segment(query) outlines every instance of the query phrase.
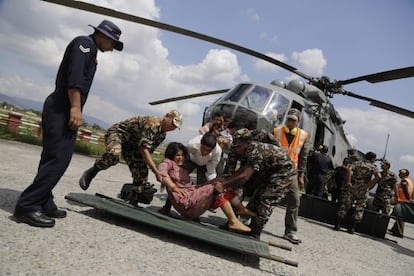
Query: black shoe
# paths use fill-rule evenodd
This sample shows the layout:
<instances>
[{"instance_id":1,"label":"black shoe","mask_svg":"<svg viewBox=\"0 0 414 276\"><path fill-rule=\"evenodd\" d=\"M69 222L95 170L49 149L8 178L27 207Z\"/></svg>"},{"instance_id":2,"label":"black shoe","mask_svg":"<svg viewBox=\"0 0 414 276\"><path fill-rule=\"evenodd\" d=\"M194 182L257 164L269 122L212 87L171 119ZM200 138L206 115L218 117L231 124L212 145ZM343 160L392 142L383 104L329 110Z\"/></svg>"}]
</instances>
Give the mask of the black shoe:
<instances>
[{"instance_id":1,"label":"black shoe","mask_svg":"<svg viewBox=\"0 0 414 276\"><path fill-rule=\"evenodd\" d=\"M170 211L170 208L166 208L165 206L163 207L162 208L158 210L158 213L165 215L168 215Z\"/></svg>"},{"instance_id":2,"label":"black shoe","mask_svg":"<svg viewBox=\"0 0 414 276\"><path fill-rule=\"evenodd\" d=\"M335 231L339 231L341 227L340 224L335 224L334 229Z\"/></svg>"},{"instance_id":3,"label":"black shoe","mask_svg":"<svg viewBox=\"0 0 414 276\"><path fill-rule=\"evenodd\" d=\"M79 184L80 186L83 190L87 190L89 187L92 180L96 175L99 171L95 166L93 166L84 172L79 180Z\"/></svg>"},{"instance_id":4,"label":"black shoe","mask_svg":"<svg viewBox=\"0 0 414 276\"><path fill-rule=\"evenodd\" d=\"M403 237L403 235L394 231L395 230L389 229L387 230L391 233L390 234L396 237L404 238Z\"/></svg>"},{"instance_id":5,"label":"black shoe","mask_svg":"<svg viewBox=\"0 0 414 276\"><path fill-rule=\"evenodd\" d=\"M256 222L257 221L252 221L249 226L251 228L251 232L250 230L249 235L255 239L260 240L261 233L263 229L263 228L258 226Z\"/></svg>"},{"instance_id":6,"label":"black shoe","mask_svg":"<svg viewBox=\"0 0 414 276\"><path fill-rule=\"evenodd\" d=\"M65 218L67 216L67 212L65 210L59 209L53 209L51 210L43 210L43 214L44 214L49 217L54 218Z\"/></svg>"},{"instance_id":7,"label":"black shoe","mask_svg":"<svg viewBox=\"0 0 414 276\"><path fill-rule=\"evenodd\" d=\"M248 232L248 235L257 240L260 240L261 232L255 231L251 230L253 231Z\"/></svg>"},{"instance_id":8,"label":"black shoe","mask_svg":"<svg viewBox=\"0 0 414 276\"><path fill-rule=\"evenodd\" d=\"M31 211L33 212L19 213L14 212L14 216L17 222L20 223L20 222L28 224L32 226L39 227L53 227L55 224L55 220L45 215L40 211Z\"/></svg>"}]
</instances>

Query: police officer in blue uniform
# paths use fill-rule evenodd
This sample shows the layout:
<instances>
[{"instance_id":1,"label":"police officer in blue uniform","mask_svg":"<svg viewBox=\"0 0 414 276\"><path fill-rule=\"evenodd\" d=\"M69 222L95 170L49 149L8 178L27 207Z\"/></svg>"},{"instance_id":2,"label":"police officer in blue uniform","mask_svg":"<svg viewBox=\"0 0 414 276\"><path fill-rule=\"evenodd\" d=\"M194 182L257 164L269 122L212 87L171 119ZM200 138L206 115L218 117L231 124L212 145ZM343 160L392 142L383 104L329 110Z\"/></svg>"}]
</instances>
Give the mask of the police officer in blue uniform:
<instances>
[{"instance_id":1,"label":"police officer in blue uniform","mask_svg":"<svg viewBox=\"0 0 414 276\"><path fill-rule=\"evenodd\" d=\"M78 127L82 124L82 110L87 98L95 73L97 65L97 51L111 51L115 49L119 51L123 50L123 44L119 39L122 31L112 22L104 20L96 27L89 25L95 29L94 33L88 36L79 36L73 39L67 47L56 77L55 91L48 96L44 103L42 116L43 148L37 174L32 184L25 189L19 197L15 207L14 214L16 221L39 227L53 227L55 223L54 218L66 218L66 211L58 209L53 199L52 191L66 170L70 163L75 146Z\"/></svg>"}]
</instances>

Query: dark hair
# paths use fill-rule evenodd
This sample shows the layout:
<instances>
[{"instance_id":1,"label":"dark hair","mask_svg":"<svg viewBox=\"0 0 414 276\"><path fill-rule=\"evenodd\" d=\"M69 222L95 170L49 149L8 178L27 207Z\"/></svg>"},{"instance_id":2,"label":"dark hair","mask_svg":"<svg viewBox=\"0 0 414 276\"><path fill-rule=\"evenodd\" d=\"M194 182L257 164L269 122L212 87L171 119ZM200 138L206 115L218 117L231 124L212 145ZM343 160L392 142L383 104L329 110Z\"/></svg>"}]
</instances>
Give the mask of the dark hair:
<instances>
[{"instance_id":1,"label":"dark hair","mask_svg":"<svg viewBox=\"0 0 414 276\"><path fill-rule=\"evenodd\" d=\"M213 116L213 118L218 117L225 117L224 113L220 111L216 111Z\"/></svg>"},{"instance_id":2,"label":"dark hair","mask_svg":"<svg viewBox=\"0 0 414 276\"><path fill-rule=\"evenodd\" d=\"M376 154L372 152L367 152L365 155L365 159L371 161L376 159Z\"/></svg>"},{"instance_id":3,"label":"dark hair","mask_svg":"<svg viewBox=\"0 0 414 276\"><path fill-rule=\"evenodd\" d=\"M349 165L349 163L351 163L349 158L347 157L345 157L343 161L342 159L342 165L346 165L344 166Z\"/></svg>"},{"instance_id":4,"label":"dark hair","mask_svg":"<svg viewBox=\"0 0 414 276\"><path fill-rule=\"evenodd\" d=\"M204 145L205 145L213 149L216 145L216 136L214 134L210 133L207 133L203 135L201 139L201 144Z\"/></svg>"},{"instance_id":5,"label":"dark hair","mask_svg":"<svg viewBox=\"0 0 414 276\"><path fill-rule=\"evenodd\" d=\"M186 156L188 152L187 149L182 143L176 142L172 142L170 143L169 143L165 151L165 157L171 160L173 160L175 155L176 155L179 150L183 151L185 157Z\"/></svg>"},{"instance_id":6,"label":"dark hair","mask_svg":"<svg viewBox=\"0 0 414 276\"><path fill-rule=\"evenodd\" d=\"M328 147L325 145L320 145L319 147L319 151L323 153L328 153Z\"/></svg>"}]
</instances>

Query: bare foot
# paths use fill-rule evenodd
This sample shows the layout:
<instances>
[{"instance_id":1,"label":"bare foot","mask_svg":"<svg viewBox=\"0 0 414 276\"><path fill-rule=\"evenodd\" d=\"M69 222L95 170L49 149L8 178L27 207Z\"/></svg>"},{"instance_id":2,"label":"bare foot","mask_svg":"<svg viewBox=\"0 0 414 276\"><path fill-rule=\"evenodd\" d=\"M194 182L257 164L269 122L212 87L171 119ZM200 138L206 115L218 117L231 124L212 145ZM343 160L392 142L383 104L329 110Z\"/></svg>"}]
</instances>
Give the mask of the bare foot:
<instances>
[{"instance_id":1,"label":"bare foot","mask_svg":"<svg viewBox=\"0 0 414 276\"><path fill-rule=\"evenodd\" d=\"M245 225L239 221L235 222L229 222L228 227L229 230L237 232L250 232L251 230L251 228Z\"/></svg>"},{"instance_id":2,"label":"bare foot","mask_svg":"<svg viewBox=\"0 0 414 276\"><path fill-rule=\"evenodd\" d=\"M250 217L256 217L257 215L256 213L252 211L245 207L237 211L238 215L242 215Z\"/></svg>"}]
</instances>

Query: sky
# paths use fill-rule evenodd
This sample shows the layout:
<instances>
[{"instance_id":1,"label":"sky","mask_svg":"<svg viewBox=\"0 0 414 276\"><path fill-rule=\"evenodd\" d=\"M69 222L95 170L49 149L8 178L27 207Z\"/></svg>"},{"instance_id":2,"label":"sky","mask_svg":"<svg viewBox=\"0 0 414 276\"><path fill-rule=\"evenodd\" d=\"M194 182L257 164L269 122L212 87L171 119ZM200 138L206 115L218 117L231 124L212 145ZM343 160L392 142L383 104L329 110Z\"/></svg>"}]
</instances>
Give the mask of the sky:
<instances>
[{"instance_id":1,"label":"sky","mask_svg":"<svg viewBox=\"0 0 414 276\"><path fill-rule=\"evenodd\" d=\"M218 96L212 96L153 106L149 102L165 98L231 87L242 81L251 81L268 83L276 79L287 80L293 77L290 72L242 53L213 44L158 29L37 0L0 0L0 93L41 102L53 91L56 73L67 44L76 36L90 34L93 30L88 24L96 26L104 19L110 19L122 29L121 39L125 46L122 52L112 52L98 53L98 67L84 112L111 124L138 114L163 116L168 110L177 109L183 113L184 123L180 130L168 133L167 139L184 143L196 135L201 123L204 108L214 101ZM326 76L338 80L410 66L414 63L412 26L414 26L414 0L351 0L345 1L323 0L292 0L288 1L272 0L252 1L240 0L210 1L192 0L128 0L84 1L199 32L238 44L273 57L297 68L302 72L315 77ZM387 135L390 135L386 155L392 164L391 169L395 171L403 167L414 172L414 120L394 113L373 107L366 102L337 94L331 101L345 122L345 131L352 145L364 152L373 151L381 158L384 154ZM360 82L344 86L350 91L414 111L413 78L373 84Z\"/></svg>"}]
</instances>

